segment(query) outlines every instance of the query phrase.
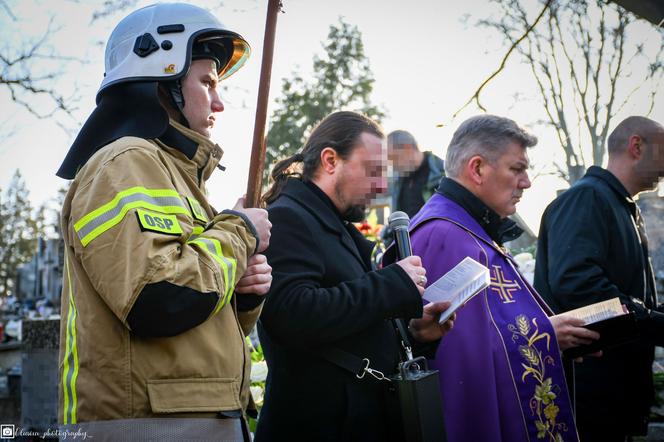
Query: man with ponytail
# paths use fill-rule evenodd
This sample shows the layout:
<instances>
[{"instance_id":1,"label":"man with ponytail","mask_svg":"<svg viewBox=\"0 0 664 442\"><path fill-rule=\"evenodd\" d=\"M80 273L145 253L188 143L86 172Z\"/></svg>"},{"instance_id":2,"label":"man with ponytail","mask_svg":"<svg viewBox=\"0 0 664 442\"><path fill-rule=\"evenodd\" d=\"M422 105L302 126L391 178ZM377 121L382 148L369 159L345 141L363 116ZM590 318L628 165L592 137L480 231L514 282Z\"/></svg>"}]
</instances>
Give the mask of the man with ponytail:
<instances>
[{"instance_id":1,"label":"man with ponytail","mask_svg":"<svg viewBox=\"0 0 664 442\"><path fill-rule=\"evenodd\" d=\"M426 277L419 257L413 256L378 270L372 270L370 260L373 243L365 239L352 223L364 219L367 202L386 189L386 155L383 132L375 122L363 115L352 112L335 112L322 120L314 129L300 152L278 163L272 173L274 184L265 197L272 226L271 244L266 254L273 270L273 279L259 323L259 332L269 369L265 399L256 434L256 440L381 441L402 439L400 427L388 414L387 400L389 383L378 378L395 372L399 361L400 343L390 318L410 319L408 331L415 350L431 355L441 337L452 325L440 326L435 317L447 308L447 304L433 304L423 309L421 298ZM361 377L341 367L333 354L364 362L369 370Z\"/></svg>"}]
</instances>

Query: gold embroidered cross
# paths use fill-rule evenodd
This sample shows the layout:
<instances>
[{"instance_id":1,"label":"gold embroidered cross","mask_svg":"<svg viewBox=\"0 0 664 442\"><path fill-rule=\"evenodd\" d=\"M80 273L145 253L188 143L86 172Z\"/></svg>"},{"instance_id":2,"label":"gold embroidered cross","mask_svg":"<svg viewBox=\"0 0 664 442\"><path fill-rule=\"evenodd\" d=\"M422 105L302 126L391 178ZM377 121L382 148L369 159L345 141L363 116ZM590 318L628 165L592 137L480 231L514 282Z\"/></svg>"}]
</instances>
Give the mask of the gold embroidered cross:
<instances>
[{"instance_id":1,"label":"gold embroidered cross","mask_svg":"<svg viewBox=\"0 0 664 442\"><path fill-rule=\"evenodd\" d=\"M520 285L514 280L508 280L506 279L500 266L492 265L494 275L491 276L491 290L498 292L499 295L503 303L510 303L515 302L513 298L513 292L521 289Z\"/></svg>"}]
</instances>

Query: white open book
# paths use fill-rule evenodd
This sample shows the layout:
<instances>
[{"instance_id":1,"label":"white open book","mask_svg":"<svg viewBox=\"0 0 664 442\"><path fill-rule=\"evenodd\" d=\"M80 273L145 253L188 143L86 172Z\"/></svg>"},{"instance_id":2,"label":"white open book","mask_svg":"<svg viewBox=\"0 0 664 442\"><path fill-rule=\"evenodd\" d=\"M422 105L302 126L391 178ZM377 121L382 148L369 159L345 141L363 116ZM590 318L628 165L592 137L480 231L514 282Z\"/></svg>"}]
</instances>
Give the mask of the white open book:
<instances>
[{"instance_id":1,"label":"white open book","mask_svg":"<svg viewBox=\"0 0 664 442\"><path fill-rule=\"evenodd\" d=\"M490 276L488 268L469 257L466 257L458 264L435 282L425 289L423 297L426 301L433 302L449 301L451 305L447 310L442 313L439 322L443 324L458 308L462 306L477 293L490 285Z\"/></svg>"},{"instance_id":2,"label":"white open book","mask_svg":"<svg viewBox=\"0 0 664 442\"><path fill-rule=\"evenodd\" d=\"M587 325L622 315L626 314L618 297L615 298L565 312L564 315L571 316L583 320L585 325Z\"/></svg>"}]
</instances>

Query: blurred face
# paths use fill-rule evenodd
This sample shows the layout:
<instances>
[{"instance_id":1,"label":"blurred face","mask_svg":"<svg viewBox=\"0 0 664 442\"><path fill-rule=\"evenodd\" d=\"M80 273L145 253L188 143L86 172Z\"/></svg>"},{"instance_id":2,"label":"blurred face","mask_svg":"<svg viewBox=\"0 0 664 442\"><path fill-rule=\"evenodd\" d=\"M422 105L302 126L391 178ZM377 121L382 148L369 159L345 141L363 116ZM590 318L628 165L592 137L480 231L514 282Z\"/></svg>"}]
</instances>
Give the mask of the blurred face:
<instances>
[{"instance_id":1,"label":"blurred face","mask_svg":"<svg viewBox=\"0 0 664 442\"><path fill-rule=\"evenodd\" d=\"M191 129L206 137L210 138L210 132L215 122L215 114L224 110L224 107L218 92L219 79L216 70L216 64L211 60L203 59L193 61L189 71L182 81L182 91L185 102L183 113Z\"/></svg>"},{"instance_id":2,"label":"blurred face","mask_svg":"<svg viewBox=\"0 0 664 442\"><path fill-rule=\"evenodd\" d=\"M388 145L388 158L395 172L400 173L406 173L415 170L418 166L415 160L415 150L412 144L404 144L398 145L390 143Z\"/></svg>"},{"instance_id":3,"label":"blurred face","mask_svg":"<svg viewBox=\"0 0 664 442\"><path fill-rule=\"evenodd\" d=\"M516 205L520 200L524 190L531 186L527 171L529 164L529 160L525 149L519 144L512 142L502 156L495 163L485 162L482 167L483 181L479 191L478 197L502 218L506 217L516 212Z\"/></svg>"},{"instance_id":4,"label":"blurred face","mask_svg":"<svg viewBox=\"0 0 664 442\"><path fill-rule=\"evenodd\" d=\"M640 186L640 190L651 190L656 188L661 178L664 177L664 128L661 130L652 132L645 138L641 138L643 145L643 155L636 166L636 172L639 176Z\"/></svg>"},{"instance_id":5,"label":"blurred face","mask_svg":"<svg viewBox=\"0 0 664 442\"><path fill-rule=\"evenodd\" d=\"M353 149L349 157L345 160L341 160L339 171L334 188L336 200L345 220L357 222L364 219L367 204L377 195L386 191L387 182L386 177L387 160L382 138L366 132L361 134L357 147Z\"/></svg>"}]
</instances>

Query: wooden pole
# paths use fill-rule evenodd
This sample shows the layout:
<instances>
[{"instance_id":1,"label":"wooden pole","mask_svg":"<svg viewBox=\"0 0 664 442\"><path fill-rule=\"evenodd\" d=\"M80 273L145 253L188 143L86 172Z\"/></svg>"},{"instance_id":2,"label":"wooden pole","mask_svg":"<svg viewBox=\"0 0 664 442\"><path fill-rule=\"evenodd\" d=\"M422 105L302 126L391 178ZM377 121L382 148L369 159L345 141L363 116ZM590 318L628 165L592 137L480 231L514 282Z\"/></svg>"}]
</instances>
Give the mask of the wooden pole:
<instances>
[{"instance_id":1,"label":"wooden pole","mask_svg":"<svg viewBox=\"0 0 664 442\"><path fill-rule=\"evenodd\" d=\"M269 0L267 12L260 79L254 128L252 148L249 172L247 188L246 207L259 207L262 184L263 169L266 153L265 133L266 125L271 73L275 38L277 17L282 7L282 0Z\"/></svg>"}]
</instances>

